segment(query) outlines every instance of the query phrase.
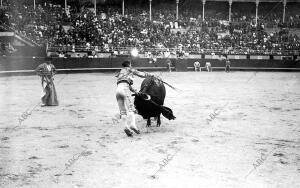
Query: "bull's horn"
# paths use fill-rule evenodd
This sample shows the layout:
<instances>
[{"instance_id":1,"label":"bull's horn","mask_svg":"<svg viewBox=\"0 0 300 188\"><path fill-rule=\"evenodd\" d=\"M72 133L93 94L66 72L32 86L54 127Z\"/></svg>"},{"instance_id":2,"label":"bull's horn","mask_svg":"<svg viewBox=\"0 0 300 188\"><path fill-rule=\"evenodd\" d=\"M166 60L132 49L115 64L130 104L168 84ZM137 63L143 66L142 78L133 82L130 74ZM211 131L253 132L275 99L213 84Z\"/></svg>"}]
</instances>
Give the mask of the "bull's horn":
<instances>
[{"instance_id":1,"label":"bull's horn","mask_svg":"<svg viewBox=\"0 0 300 188\"><path fill-rule=\"evenodd\" d=\"M151 96L147 94L145 94L147 98L144 99L146 100L151 100Z\"/></svg>"}]
</instances>

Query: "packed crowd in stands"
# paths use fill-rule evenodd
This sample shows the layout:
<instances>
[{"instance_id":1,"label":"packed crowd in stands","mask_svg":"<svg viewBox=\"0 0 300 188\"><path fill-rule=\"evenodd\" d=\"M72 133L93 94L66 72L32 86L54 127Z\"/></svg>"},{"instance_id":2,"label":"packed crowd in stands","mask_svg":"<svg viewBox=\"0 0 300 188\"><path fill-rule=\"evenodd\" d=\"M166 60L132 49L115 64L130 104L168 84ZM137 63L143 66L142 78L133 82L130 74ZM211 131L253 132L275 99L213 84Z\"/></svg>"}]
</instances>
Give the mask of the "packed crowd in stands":
<instances>
[{"instance_id":1,"label":"packed crowd in stands","mask_svg":"<svg viewBox=\"0 0 300 188\"><path fill-rule=\"evenodd\" d=\"M300 28L299 8L297 6L291 7L287 13L286 22L282 24L282 15L280 11L263 11L259 12L258 25L255 24L255 12L243 12L239 9L233 9L232 14L232 22L228 23L228 12L225 10L207 9L205 13L205 21L202 20L202 9L193 10L180 8L179 13L179 19L176 20L176 10L175 5L163 4L152 8L152 21L149 20L149 13L146 7L126 7L125 16L122 16L122 11L120 7L106 6L98 7L96 17L90 8L73 9L70 5L67 13L62 5L56 5L49 3L39 4L34 10L32 5L26 5L12 2L6 8L0 10L1 30L5 29L14 31L19 35L42 45L48 44L48 47L58 46L61 51L75 51L80 45L84 50L107 51L116 51L125 47L133 47L137 48L141 51L146 51L151 48L170 50L174 49L191 53L203 53L215 51L224 53L243 54L250 54L261 53L268 54L276 52L280 54L283 51L289 51L292 53L299 53L300 49L300 40L299 36L289 33L290 30L282 28ZM276 32L268 32L266 28L270 26L277 28Z\"/></svg>"}]
</instances>

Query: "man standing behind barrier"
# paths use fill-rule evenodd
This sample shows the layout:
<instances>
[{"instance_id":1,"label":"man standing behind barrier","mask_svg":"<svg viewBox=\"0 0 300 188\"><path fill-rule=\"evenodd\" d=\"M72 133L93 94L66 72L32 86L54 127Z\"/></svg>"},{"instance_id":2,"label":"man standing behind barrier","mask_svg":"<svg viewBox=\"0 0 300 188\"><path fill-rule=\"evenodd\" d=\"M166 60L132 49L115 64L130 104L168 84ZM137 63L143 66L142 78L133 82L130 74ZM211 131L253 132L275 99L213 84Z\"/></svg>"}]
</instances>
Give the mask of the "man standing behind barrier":
<instances>
[{"instance_id":1,"label":"man standing behind barrier","mask_svg":"<svg viewBox=\"0 0 300 188\"><path fill-rule=\"evenodd\" d=\"M169 58L165 61L167 62L169 72L173 71L172 70L172 63L170 59Z\"/></svg>"},{"instance_id":2,"label":"man standing behind barrier","mask_svg":"<svg viewBox=\"0 0 300 188\"><path fill-rule=\"evenodd\" d=\"M41 82L43 90L43 93L41 98L42 102L42 105L40 106L57 106L58 104L57 96L53 80L54 80L54 77L53 77L56 72L56 70L53 64L52 65L50 59L46 59L46 63L43 63L38 66L35 71L41 78Z\"/></svg>"},{"instance_id":3,"label":"man standing behind barrier","mask_svg":"<svg viewBox=\"0 0 300 188\"><path fill-rule=\"evenodd\" d=\"M198 61L194 62L195 73L196 72L199 70L201 73L201 67L199 66L201 66L199 62Z\"/></svg>"},{"instance_id":4,"label":"man standing behind barrier","mask_svg":"<svg viewBox=\"0 0 300 188\"><path fill-rule=\"evenodd\" d=\"M208 72L212 72L211 62L210 64L210 62L206 62L206 64L205 65Z\"/></svg>"},{"instance_id":5,"label":"man standing behind barrier","mask_svg":"<svg viewBox=\"0 0 300 188\"><path fill-rule=\"evenodd\" d=\"M229 59L227 56L226 61L225 73L226 72L230 72L230 68L231 64Z\"/></svg>"}]
</instances>

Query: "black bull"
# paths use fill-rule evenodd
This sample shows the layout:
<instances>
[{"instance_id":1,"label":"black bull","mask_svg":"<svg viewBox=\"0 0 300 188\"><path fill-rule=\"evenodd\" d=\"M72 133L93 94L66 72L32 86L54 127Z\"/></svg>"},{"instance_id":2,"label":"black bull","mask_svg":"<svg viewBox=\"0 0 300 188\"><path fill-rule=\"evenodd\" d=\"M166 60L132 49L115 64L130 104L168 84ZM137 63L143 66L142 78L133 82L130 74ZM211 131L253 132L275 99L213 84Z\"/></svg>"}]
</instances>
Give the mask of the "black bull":
<instances>
[{"instance_id":1,"label":"black bull","mask_svg":"<svg viewBox=\"0 0 300 188\"><path fill-rule=\"evenodd\" d=\"M171 120L175 119L175 117L171 109L167 107L163 106L166 94L166 90L164 85L163 82L152 76L144 79L141 85L141 90L137 93L133 95L135 96L134 103L135 107L139 115L140 115L145 119L147 119L147 126L151 126L151 122L150 118L153 117L157 118L157 126L160 126L161 123L160 118L160 114L161 114L168 119Z\"/></svg>"}]
</instances>

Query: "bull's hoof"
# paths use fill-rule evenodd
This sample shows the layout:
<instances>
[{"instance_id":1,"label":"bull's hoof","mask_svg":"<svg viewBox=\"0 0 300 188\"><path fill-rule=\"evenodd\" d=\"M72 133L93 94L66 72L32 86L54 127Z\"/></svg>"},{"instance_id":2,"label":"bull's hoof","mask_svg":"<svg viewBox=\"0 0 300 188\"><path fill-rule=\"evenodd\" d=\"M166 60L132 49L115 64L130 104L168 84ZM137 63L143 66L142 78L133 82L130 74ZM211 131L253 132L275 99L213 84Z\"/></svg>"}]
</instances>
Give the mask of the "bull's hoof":
<instances>
[{"instance_id":1,"label":"bull's hoof","mask_svg":"<svg viewBox=\"0 0 300 188\"><path fill-rule=\"evenodd\" d=\"M158 121L156 125L156 127L160 127L161 123Z\"/></svg>"},{"instance_id":2,"label":"bull's hoof","mask_svg":"<svg viewBox=\"0 0 300 188\"><path fill-rule=\"evenodd\" d=\"M156 127L160 127L161 124L160 115L159 115L156 117L155 118L157 122Z\"/></svg>"},{"instance_id":3,"label":"bull's hoof","mask_svg":"<svg viewBox=\"0 0 300 188\"><path fill-rule=\"evenodd\" d=\"M150 127L151 125L151 119L149 118L147 119L147 123L146 127Z\"/></svg>"}]
</instances>

